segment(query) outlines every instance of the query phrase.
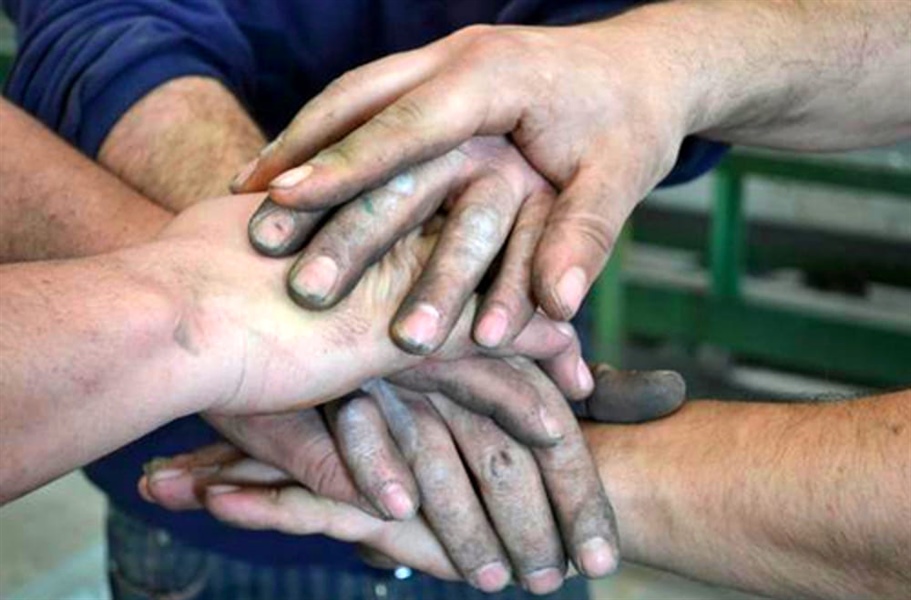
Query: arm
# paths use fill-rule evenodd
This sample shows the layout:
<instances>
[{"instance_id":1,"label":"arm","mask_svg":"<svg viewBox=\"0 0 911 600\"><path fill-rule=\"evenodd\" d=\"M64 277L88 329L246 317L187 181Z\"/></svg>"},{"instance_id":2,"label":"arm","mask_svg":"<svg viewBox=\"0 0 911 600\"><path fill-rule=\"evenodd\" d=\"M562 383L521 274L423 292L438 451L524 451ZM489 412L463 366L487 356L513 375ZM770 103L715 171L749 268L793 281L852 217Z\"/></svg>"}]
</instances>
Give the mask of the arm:
<instances>
[{"instance_id":1,"label":"arm","mask_svg":"<svg viewBox=\"0 0 911 600\"><path fill-rule=\"evenodd\" d=\"M911 136L911 4L900 0L882 0L873 3L863 0L789 0L730 2L723 0L681 0L643 11L644 25L664 32L683 67L695 75L691 91L690 130L727 142L808 151L830 151L889 144Z\"/></svg>"},{"instance_id":2,"label":"arm","mask_svg":"<svg viewBox=\"0 0 911 600\"><path fill-rule=\"evenodd\" d=\"M433 238L415 234L391 250L360 283L348 300L329 312L311 313L300 310L288 297L281 278L289 263L256 256L246 238L246 223L259 197L231 197L196 205L176 218L154 243L91 258L0 267L0 380L3 384L0 423L4 465L0 477L0 499L6 501L175 417L207 409L223 415L258 414L313 406L356 389L363 381L416 366L421 359L403 353L389 339L387 330L392 314L433 245ZM539 318L516 341L515 351L545 359L572 350L573 339ZM467 310L457 333L436 358L444 360L475 352L467 334L472 314Z\"/></svg>"},{"instance_id":3,"label":"arm","mask_svg":"<svg viewBox=\"0 0 911 600\"><path fill-rule=\"evenodd\" d=\"M3 133L0 137L0 179L3 183L0 199L0 263L73 257L97 254L153 238L171 219L170 213L141 196L52 135L43 127L7 101L0 99L0 117Z\"/></svg>"},{"instance_id":4,"label":"arm","mask_svg":"<svg viewBox=\"0 0 911 600\"><path fill-rule=\"evenodd\" d=\"M571 27L471 27L418 50L394 55L347 73L304 107L276 144L236 184L245 191L268 188L278 204L301 209L327 208L344 202L415 163L450 150L476 134L508 134L528 161L560 191L530 266L535 297L548 314L565 320L574 314L601 269L622 226L635 205L671 171L689 133L705 133L721 140L802 149L829 150L886 143L911 135L911 6L902 0L730 1L680 0L651 4L603 21Z\"/></svg>"},{"instance_id":5,"label":"arm","mask_svg":"<svg viewBox=\"0 0 911 600\"><path fill-rule=\"evenodd\" d=\"M234 95L215 78L186 77L170 81L155 89L128 110L113 128L101 147L99 161L144 194L172 210L179 211L201 199L224 195L237 168L249 160L265 143L263 136Z\"/></svg>"},{"instance_id":6,"label":"arm","mask_svg":"<svg viewBox=\"0 0 911 600\"><path fill-rule=\"evenodd\" d=\"M95 158L153 200L175 211L202 197L224 195L232 170L263 144L260 134L239 104L255 77L255 65L251 48L221 0L164 3L157 0L84 1L80 0L8 0L7 7L17 26L21 49L4 91L9 97L90 157Z\"/></svg>"},{"instance_id":7,"label":"arm","mask_svg":"<svg viewBox=\"0 0 911 600\"><path fill-rule=\"evenodd\" d=\"M902 598L911 591L908 567L911 556L911 392L902 392L855 401L815 404L692 402L670 419L633 427L587 424L586 433L617 514L625 557L696 578L774 596L810 598Z\"/></svg>"}]
</instances>

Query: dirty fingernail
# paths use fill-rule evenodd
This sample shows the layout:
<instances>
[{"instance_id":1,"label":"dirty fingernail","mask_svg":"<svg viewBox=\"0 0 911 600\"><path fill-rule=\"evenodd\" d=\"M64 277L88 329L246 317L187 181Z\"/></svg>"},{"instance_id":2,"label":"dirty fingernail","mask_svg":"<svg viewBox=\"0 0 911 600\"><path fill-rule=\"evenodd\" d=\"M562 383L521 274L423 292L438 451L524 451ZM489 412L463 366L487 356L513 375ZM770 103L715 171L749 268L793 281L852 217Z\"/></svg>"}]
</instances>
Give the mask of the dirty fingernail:
<instances>
[{"instance_id":1,"label":"dirty fingernail","mask_svg":"<svg viewBox=\"0 0 911 600\"><path fill-rule=\"evenodd\" d=\"M563 580L563 574L557 568L545 568L524 575L523 579L523 583L526 589L534 594L541 595L550 593L555 591L561 587Z\"/></svg>"},{"instance_id":2,"label":"dirty fingernail","mask_svg":"<svg viewBox=\"0 0 911 600\"><path fill-rule=\"evenodd\" d=\"M258 166L259 162L259 159L254 159L243 167L236 176L230 185L230 190L234 193L239 192Z\"/></svg>"},{"instance_id":3,"label":"dirty fingernail","mask_svg":"<svg viewBox=\"0 0 911 600\"><path fill-rule=\"evenodd\" d=\"M594 389L594 381L590 369L584 360L580 359L577 368L577 384L580 388L580 391L584 392L587 395Z\"/></svg>"},{"instance_id":4,"label":"dirty fingernail","mask_svg":"<svg viewBox=\"0 0 911 600\"><path fill-rule=\"evenodd\" d=\"M389 515L398 520L405 520L409 519L414 515L415 507L410 497L402 485L396 482L385 485L380 494L382 503Z\"/></svg>"},{"instance_id":5,"label":"dirty fingernail","mask_svg":"<svg viewBox=\"0 0 911 600\"><path fill-rule=\"evenodd\" d=\"M503 563L499 562L493 562L478 569L468 578L473 586L482 591L489 593L500 591L508 584L510 576L509 572Z\"/></svg>"},{"instance_id":6,"label":"dirty fingernail","mask_svg":"<svg viewBox=\"0 0 911 600\"><path fill-rule=\"evenodd\" d=\"M475 334L477 342L484 347L493 348L499 346L502 342L508 328L509 320L505 310L501 308L492 308L486 312L477 325Z\"/></svg>"},{"instance_id":7,"label":"dirty fingernail","mask_svg":"<svg viewBox=\"0 0 911 600\"><path fill-rule=\"evenodd\" d=\"M234 485L221 484L219 485L213 485L206 488L206 493L211 496L221 495L236 492L242 489L238 486Z\"/></svg>"},{"instance_id":8,"label":"dirty fingernail","mask_svg":"<svg viewBox=\"0 0 911 600\"><path fill-rule=\"evenodd\" d=\"M592 578L601 577L606 575L615 571L618 565L617 558L610 546L604 538L596 537L585 542L580 548L577 565L585 576Z\"/></svg>"},{"instance_id":9,"label":"dirty fingernail","mask_svg":"<svg viewBox=\"0 0 911 600\"><path fill-rule=\"evenodd\" d=\"M273 180L270 184L270 188L275 188L284 190L295 187L305 180L313 172L313 167L308 164L303 166L294 168L284 173Z\"/></svg>"},{"instance_id":10,"label":"dirty fingernail","mask_svg":"<svg viewBox=\"0 0 911 600\"><path fill-rule=\"evenodd\" d=\"M173 479L187 475L189 473L184 469L166 468L164 469L158 469L151 472L148 477L150 484L156 484L166 480Z\"/></svg>"},{"instance_id":11,"label":"dirty fingernail","mask_svg":"<svg viewBox=\"0 0 911 600\"><path fill-rule=\"evenodd\" d=\"M262 213L254 215L250 231L251 238L261 247L271 250L278 249L287 242L295 227L295 221L293 213L290 209L274 205Z\"/></svg>"},{"instance_id":12,"label":"dirty fingernail","mask_svg":"<svg viewBox=\"0 0 911 600\"><path fill-rule=\"evenodd\" d=\"M291 284L298 295L317 304L321 304L329 294L334 286L338 277L339 270L336 262L327 256L317 256L304 262L301 266L297 268L292 277Z\"/></svg>"},{"instance_id":13,"label":"dirty fingernail","mask_svg":"<svg viewBox=\"0 0 911 600\"><path fill-rule=\"evenodd\" d=\"M574 315L578 310L584 297L587 283L587 279L584 270L580 267L573 267L564 274L557 284L556 289L556 294L560 302L568 315Z\"/></svg>"},{"instance_id":14,"label":"dirty fingernail","mask_svg":"<svg viewBox=\"0 0 911 600\"><path fill-rule=\"evenodd\" d=\"M539 416L542 424L546 432L551 439L558 440L562 439L564 436L564 432L560 423L550 412L547 408L541 408L539 412Z\"/></svg>"},{"instance_id":15,"label":"dirty fingernail","mask_svg":"<svg viewBox=\"0 0 911 600\"><path fill-rule=\"evenodd\" d=\"M403 341L417 350L430 349L439 327L440 313L431 304L421 302L417 304L411 312L399 323L398 332Z\"/></svg>"}]
</instances>

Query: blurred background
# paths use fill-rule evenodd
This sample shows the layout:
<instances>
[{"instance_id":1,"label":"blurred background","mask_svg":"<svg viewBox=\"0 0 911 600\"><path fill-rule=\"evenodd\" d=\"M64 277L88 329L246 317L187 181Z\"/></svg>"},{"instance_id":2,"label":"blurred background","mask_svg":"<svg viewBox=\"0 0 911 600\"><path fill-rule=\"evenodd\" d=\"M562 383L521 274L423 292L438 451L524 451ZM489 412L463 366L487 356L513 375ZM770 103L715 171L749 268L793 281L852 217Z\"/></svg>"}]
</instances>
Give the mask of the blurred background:
<instances>
[{"instance_id":1,"label":"blurred background","mask_svg":"<svg viewBox=\"0 0 911 600\"><path fill-rule=\"evenodd\" d=\"M846 155L800 157L778 153L735 150L713 174L687 186L658 191L639 208L590 299L598 358L626 368L674 368L685 374L691 398L781 400L842 398L873 390L911 385L911 143L895 147ZM0 599L35 600L107 599L103 576L102 497L76 472L0 510ZM617 577L592 585L595 599L745 599L751 596L702 585L649 569L626 565ZM14 54L14 31L0 14L0 80L5 75Z\"/></svg>"}]
</instances>

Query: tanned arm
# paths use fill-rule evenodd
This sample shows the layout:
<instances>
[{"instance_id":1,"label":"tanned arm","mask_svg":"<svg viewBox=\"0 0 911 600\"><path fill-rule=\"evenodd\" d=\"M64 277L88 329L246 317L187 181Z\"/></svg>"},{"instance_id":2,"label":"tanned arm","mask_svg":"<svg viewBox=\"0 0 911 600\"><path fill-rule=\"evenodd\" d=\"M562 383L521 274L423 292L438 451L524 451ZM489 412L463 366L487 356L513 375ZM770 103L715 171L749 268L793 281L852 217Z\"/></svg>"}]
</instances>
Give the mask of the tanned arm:
<instances>
[{"instance_id":1,"label":"tanned arm","mask_svg":"<svg viewBox=\"0 0 911 600\"><path fill-rule=\"evenodd\" d=\"M171 217L169 212L143 197L76 151L8 101L0 99L0 182L0 263L62 258L96 254L150 239L168 223Z\"/></svg>"},{"instance_id":2,"label":"tanned arm","mask_svg":"<svg viewBox=\"0 0 911 600\"><path fill-rule=\"evenodd\" d=\"M636 426L587 425L586 433L617 514L624 557L703 580L779 597L822 598L907 598L911 590L911 391L860 400L813 404L691 402L675 415L662 421Z\"/></svg>"},{"instance_id":3,"label":"tanned arm","mask_svg":"<svg viewBox=\"0 0 911 600\"><path fill-rule=\"evenodd\" d=\"M201 199L226 194L231 180L239 167L255 156L265 143L263 135L233 94L216 80L202 77L182 77L158 87L137 103L121 118L106 138L99 153L99 161L145 195L176 213Z\"/></svg>"}]
</instances>

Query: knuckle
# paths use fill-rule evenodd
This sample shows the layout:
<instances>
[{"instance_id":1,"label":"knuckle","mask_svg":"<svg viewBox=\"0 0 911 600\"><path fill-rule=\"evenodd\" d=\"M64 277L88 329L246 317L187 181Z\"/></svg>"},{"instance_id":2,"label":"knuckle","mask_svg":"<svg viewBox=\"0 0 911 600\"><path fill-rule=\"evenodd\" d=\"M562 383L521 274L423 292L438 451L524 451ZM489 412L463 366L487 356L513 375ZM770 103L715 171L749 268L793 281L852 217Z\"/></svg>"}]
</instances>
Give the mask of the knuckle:
<instances>
[{"instance_id":1,"label":"knuckle","mask_svg":"<svg viewBox=\"0 0 911 600\"><path fill-rule=\"evenodd\" d=\"M555 225L565 231L570 231L586 245L596 248L600 254L605 256L610 253L616 242L620 232L620 228L614 220L602 214L587 211L568 214L557 215L549 225Z\"/></svg>"},{"instance_id":2,"label":"knuckle","mask_svg":"<svg viewBox=\"0 0 911 600\"><path fill-rule=\"evenodd\" d=\"M480 484L487 492L495 494L509 494L521 485L528 471L529 463L526 456L516 447L510 444L502 443L483 449L480 453L479 462L477 466L477 476Z\"/></svg>"},{"instance_id":3,"label":"knuckle","mask_svg":"<svg viewBox=\"0 0 911 600\"><path fill-rule=\"evenodd\" d=\"M374 117L373 124L382 129L395 133L415 127L421 127L426 120L427 114L425 109L420 102L408 97L403 97Z\"/></svg>"},{"instance_id":4,"label":"knuckle","mask_svg":"<svg viewBox=\"0 0 911 600\"><path fill-rule=\"evenodd\" d=\"M300 463L295 471L301 474L301 483L318 494L328 496L339 489L339 482L345 478L341 463L333 447L325 447L313 455L298 458Z\"/></svg>"},{"instance_id":5,"label":"knuckle","mask_svg":"<svg viewBox=\"0 0 911 600\"><path fill-rule=\"evenodd\" d=\"M466 206L455 215L452 230L452 235L458 243L458 254L459 262L456 266L461 268L463 262L474 263L490 256L498 251L504 227L504 217L496 207L488 203L473 203Z\"/></svg>"}]
</instances>

